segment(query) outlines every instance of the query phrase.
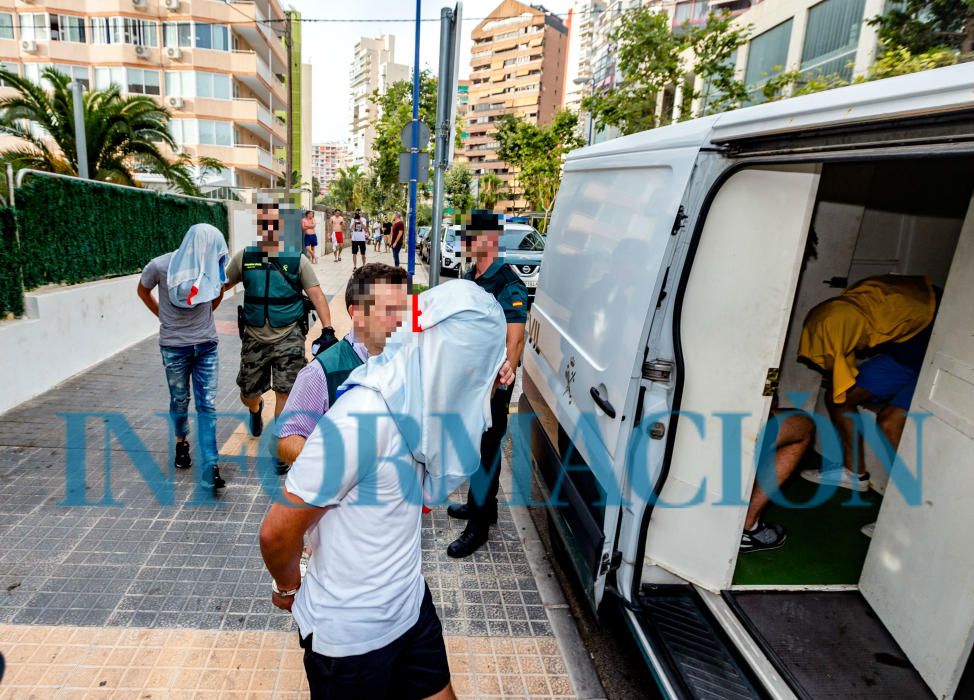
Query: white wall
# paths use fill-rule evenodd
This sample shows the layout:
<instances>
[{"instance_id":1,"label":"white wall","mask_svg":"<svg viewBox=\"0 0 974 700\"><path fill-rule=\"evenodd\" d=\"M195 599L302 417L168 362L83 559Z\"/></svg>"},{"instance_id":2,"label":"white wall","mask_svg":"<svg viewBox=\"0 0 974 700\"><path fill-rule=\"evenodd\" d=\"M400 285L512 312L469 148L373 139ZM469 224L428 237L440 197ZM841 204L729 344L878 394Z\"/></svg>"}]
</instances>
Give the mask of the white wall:
<instances>
[{"instance_id":1,"label":"white wall","mask_svg":"<svg viewBox=\"0 0 974 700\"><path fill-rule=\"evenodd\" d=\"M85 370L157 332L158 321L135 296L139 275L130 276L33 292L25 295L26 318L0 323L0 362L3 390L0 394L0 412L5 412L18 404L44 392L72 376Z\"/></svg>"}]
</instances>

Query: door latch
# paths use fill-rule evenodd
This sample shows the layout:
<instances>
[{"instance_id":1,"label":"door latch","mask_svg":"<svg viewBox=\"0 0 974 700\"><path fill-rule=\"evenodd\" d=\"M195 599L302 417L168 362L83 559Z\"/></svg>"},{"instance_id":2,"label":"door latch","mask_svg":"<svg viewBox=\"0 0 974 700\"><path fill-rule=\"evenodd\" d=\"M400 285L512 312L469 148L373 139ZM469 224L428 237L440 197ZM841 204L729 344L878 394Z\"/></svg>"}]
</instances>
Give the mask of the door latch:
<instances>
[{"instance_id":1,"label":"door latch","mask_svg":"<svg viewBox=\"0 0 974 700\"><path fill-rule=\"evenodd\" d=\"M659 359L643 362L642 373L643 378L655 382L669 382L673 371L673 362L668 360Z\"/></svg>"},{"instance_id":2,"label":"door latch","mask_svg":"<svg viewBox=\"0 0 974 700\"><path fill-rule=\"evenodd\" d=\"M622 555L621 551L615 550L611 555L607 552L602 555L599 572L599 576L603 576L609 572L618 569L621 564Z\"/></svg>"}]
</instances>

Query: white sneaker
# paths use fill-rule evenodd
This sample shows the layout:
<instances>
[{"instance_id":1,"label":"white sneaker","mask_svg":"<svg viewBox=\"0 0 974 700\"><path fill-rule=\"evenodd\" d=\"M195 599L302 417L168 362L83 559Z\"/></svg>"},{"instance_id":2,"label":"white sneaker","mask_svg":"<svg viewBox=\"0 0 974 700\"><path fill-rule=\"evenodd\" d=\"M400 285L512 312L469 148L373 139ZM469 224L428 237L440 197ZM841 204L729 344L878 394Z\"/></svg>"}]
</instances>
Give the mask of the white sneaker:
<instances>
[{"instance_id":1,"label":"white sneaker","mask_svg":"<svg viewBox=\"0 0 974 700\"><path fill-rule=\"evenodd\" d=\"M838 468L832 467L819 470L801 470L801 477L809 481L825 485L832 485L860 492L865 492L869 490L869 477L868 473L862 475L854 473L843 466Z\"/></svg>"},{"instance_id":2,"label":"white sneaker","mask_svg":"<svg viewBox=\"0 0 974 700\"><path fill-rule=\"evenodd\" d=\"M861 529L862 534L869 538L873 538L876 522L872 522L863 526Z\"/></svg>"}]
</instances>

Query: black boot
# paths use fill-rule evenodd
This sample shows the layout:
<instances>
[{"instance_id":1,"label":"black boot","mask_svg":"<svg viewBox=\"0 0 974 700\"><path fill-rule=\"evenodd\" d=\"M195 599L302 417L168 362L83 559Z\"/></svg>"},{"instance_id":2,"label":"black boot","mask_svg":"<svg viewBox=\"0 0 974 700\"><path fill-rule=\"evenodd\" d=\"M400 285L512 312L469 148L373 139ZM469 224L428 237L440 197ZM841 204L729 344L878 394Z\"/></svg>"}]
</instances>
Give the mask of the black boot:
<instances>
[{"instance_id":1,"label":"black boot","mask_svg":"<svg viewBox=\"0 0 974 700\"><path fill-rule=\"evenodd\" d=\"M251 435L255 437L260 437L262 433L263 427L262 411L264 403L261 398L257 412L249 412L249 427Z\"/></svg>"},{"instance_id":2,"label":"black boot","mask_svg":"<svg viewBox=\"0 0 974 700\"><path fill-rule=\"evenodd\" d=\"M458 538L448 546L447 553L452 558L464 558L472 554L487 542L489 533L489 526L484 521L470 521L464 530Z\"/></svg>"},{"instance_id":3,"label":"black boot","mask_svg":"<svg viewBox=\"0 0 974 700\"><path fill-rule=\"evenodd\" d=\"M212 472L213 482L214 491L226 488L226 481L221 477L220 472L218 467L214 467Z\"/></svg>"},{"instance_id":4,"label":"black boot","mask_svg":"<svg viewBox=\"0 0 974 700\"><path fill-rule=\"evenodd\" d=\"M186 440L182 442L176 442L175 449L174 468L183 470L190 469L192 465L190 446Z\"/></svg>"},{"instance_id":5,"label":"black boot","mask_svg":"<svg viewBox=\"0 0 974 700\"><path fill-rule=\"evenodd\" d=\"M468 504L450 504L447 510L449 516L457 519L468 520L472 517L472 510ZM497 524L497 510L495 508L487 512L487 521L491 524Z\"/></svg>"}]
</instances>

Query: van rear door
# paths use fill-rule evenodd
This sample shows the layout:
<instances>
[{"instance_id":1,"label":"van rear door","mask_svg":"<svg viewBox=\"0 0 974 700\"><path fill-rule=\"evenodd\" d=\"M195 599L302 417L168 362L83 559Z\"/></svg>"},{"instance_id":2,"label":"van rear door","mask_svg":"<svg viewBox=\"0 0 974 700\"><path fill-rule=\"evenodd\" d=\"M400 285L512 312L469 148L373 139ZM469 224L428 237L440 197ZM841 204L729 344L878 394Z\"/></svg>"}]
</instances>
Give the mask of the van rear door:
<instances>
[{"instance_id":1,"label":"van rear door","mask_svg":"<svg viewBox=\"0 0 974 700\"><path fill-rule=\"evenodd\" d=\"M624 482L624 446L628 440L647 336L664 274L664 261L671 253L678 214L702 143L708 136L712 118L666 128L673 137L650 151L639 149L642 134L575 153L567 163L549 231L536 299L531 310L525 354L525 392L550 443L564 462L571 455L573 473L565 475L560 468L541 473L552 484L579 484L587 508L553 509L555 516L575 519L561 529L570 548L579 545L583 552L574 552L579 575L593 601L600 599L607 558L613 544L618 508L590 503L593 495L618 493ZM578 456L584 461L591 474L580 474Z\"/></svg>"},{"instance_id":2,"label":"van rear door","mask_svg":"<svg viewBox=\"0 0 974 700\"><path fill-rule=\"evenodd\" d=\"M895 466L884 500L860 581L862 593L937 697L951 697L956 691L974 644L974 557L970 534L974 531L974 471L971 467L974 450L974 313L974 204L972 200L956 249L935 324L898 452L903 460ZM913 475L922 475L917 484L909 482Z\"/></svg>"}]
</instances>

